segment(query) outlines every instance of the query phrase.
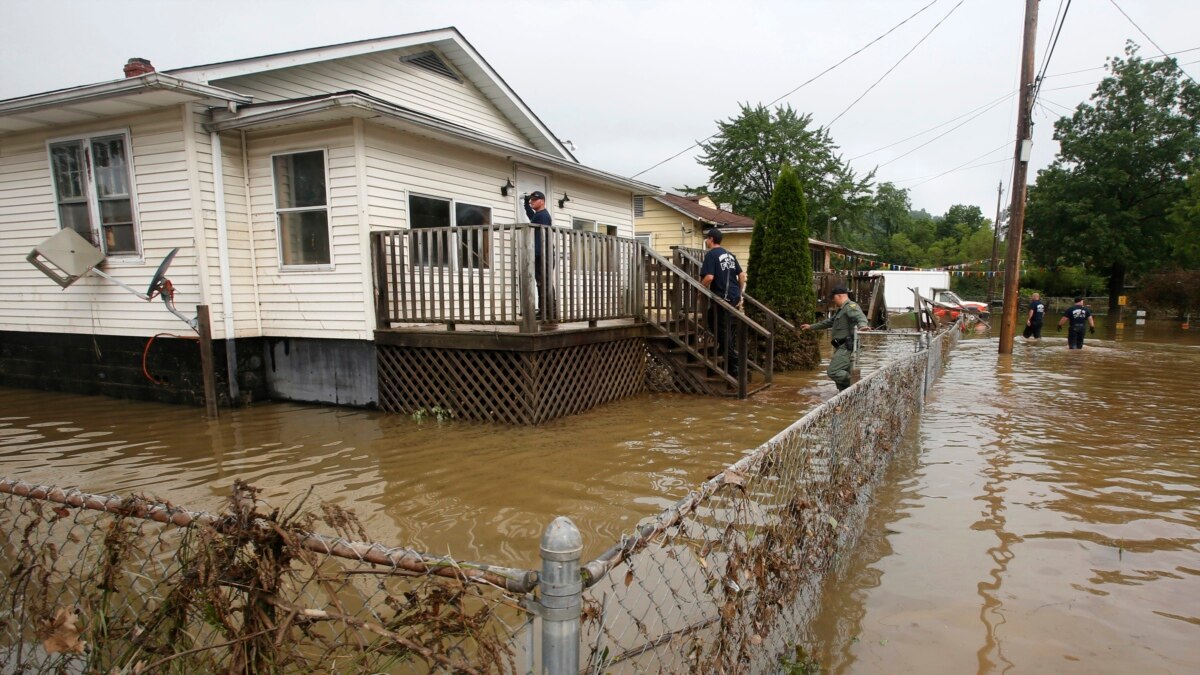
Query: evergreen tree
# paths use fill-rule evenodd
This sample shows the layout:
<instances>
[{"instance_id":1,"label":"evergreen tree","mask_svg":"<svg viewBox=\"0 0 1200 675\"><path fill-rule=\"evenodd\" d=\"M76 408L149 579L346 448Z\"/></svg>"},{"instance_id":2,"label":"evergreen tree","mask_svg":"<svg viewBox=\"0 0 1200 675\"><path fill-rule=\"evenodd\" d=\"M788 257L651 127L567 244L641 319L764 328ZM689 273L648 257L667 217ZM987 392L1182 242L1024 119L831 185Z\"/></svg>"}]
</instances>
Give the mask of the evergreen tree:
<instances>
[{"instance_id":1,"label":"evergreen tree","mask_svg":"<svg viewBox=\"0 0 1200 675\"><path fill-rule=\"evenodd\" d=\"M751 244L751 256L754 261L754 297L796 326L814 321L816 306L805 195L797 173L785 164L778 177L765 216L756 223ZM815 333L789 330L777 332L775 344L775 368L781 371L802 368L813 369L821 362Z\"/></svg>"}]
</instances>

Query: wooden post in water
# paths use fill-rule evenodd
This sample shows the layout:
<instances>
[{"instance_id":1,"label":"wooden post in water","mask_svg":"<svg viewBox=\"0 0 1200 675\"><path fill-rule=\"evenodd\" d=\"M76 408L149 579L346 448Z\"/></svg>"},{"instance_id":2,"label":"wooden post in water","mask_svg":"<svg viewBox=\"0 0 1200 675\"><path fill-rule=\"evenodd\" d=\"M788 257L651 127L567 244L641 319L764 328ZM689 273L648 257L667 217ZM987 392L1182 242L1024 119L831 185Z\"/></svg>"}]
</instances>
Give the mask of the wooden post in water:
<instances>
[{"instance_id":1,"label":"wooden post in water","mask_svg":"<svg viewBox=\"0 0 1200 675\"><path fill-rule=\"evenodd\" d=\"M215 420L218 416L217 397L215 378L213 367L213 349L209 308L207 305L197 305L197 330L199 337L202 377L206 410L208 417Z\"/></svg>"}]
</instances>

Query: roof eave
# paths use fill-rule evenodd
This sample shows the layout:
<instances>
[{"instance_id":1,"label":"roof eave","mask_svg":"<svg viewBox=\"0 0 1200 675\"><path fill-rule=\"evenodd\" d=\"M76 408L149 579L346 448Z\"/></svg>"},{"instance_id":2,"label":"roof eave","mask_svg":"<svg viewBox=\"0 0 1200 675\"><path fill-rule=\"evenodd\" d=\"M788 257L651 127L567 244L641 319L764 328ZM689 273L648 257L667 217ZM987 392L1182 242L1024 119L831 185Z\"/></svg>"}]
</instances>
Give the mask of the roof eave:
<instances>
[{"instance_id":1,"label":"roof eave","mask_svg":"<svg viewBox=\"0 0 1200 675\"><path fill-rule=\"evenodd\" d=\"M611 185L618 185L640 195L660 196L663 192L659 187L596 169L543 152L526 148L396 106L357 94L342 94L260 112L249 110L234 114L221 116L204 126L211 131L221 131L252 128L263 124L284 122L337 108L347 108L347 115L354 115L356 110L366 116L383 116L402 121L456 140L487 147L504 155L530 163L547 165L560 171Z\"/></svg>"},{"instance_id":2,"label":"roof eave","mask_svg":"<svg viewBox=\"0 0 1200 675\"><path fill-rule=\"evenodd\" d=\"M156 72L134 77L0 101L0 115L19 115L64 105L135 94L149 90L171 90L191 95L210 104L224 105L230 102L244 104L253 101L251 97L217 87L188 81L166 74Z\"/></svg>"}]
</instances>

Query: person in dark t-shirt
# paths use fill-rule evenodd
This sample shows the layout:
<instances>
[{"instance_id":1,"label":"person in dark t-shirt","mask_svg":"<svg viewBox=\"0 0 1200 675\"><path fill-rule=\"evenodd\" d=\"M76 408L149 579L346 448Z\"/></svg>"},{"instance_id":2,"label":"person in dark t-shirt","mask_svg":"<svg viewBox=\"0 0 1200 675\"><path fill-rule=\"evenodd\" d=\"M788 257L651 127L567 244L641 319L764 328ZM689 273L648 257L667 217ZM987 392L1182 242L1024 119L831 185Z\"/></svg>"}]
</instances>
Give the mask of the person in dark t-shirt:
<instances>
[{"instance_id":1,"label":"person in dark t-shirt","mask_svg":"<svg viewBox=\"0 0 1200 675\"><path fill-rule=\"evenodd\" d=\"M1031 296L1027 318L1027 324L1022 336L1027 339L1031 338L1041 340L1041 331L1043 326L1046 306L1040 299L1040 294L1035 292Z\"/></svg>"},{"instance_id":2,"label":"person in dark t-shirt","mask_svg":"<svg viewBox=\"0 0 1200 675\"><path fill-rule=\"evenodd\" d=\"M720 245L724 235L718 228L712 228L705 234L705 245L707 249L700 272L701 281L705 287L736 308L741 309L744 301L743 290L746 283L746 274L735 256ZM718 353L725 356L725 370L732 375L738 375L738 370L736 361L738 352L731 329L731 318L726 310L715 303L710 303L708 314L710 327L716 338Z\"/></svg>"},{"instance_id":3,"label":"person in dark t-shirt","mask_svg":"<svg viewBox=\"0 0 1200 675\"><path fill-rule=\"evenodd\" d=\"M1091 310L1083 305L1083 297L1075 297L1075 303L1064 312L1058 324L1057 330L1061 331L1063 325L1069 322L1068 339L1069 349L1083 349L1085 331L1090 329L1091 334L1095 334L1094 320Z\"/></svg>"},{"instance_id":4,"label":"person in dark t-shirt","mask_svg":"<svg viewBox=\"0 0 1200 675\"><path fill-rule=\"evenodd\" d=\"M546 264L550 258L544 250L543 228L536 226L533 230L534 240L534 273L537 292L537 318L542 319L544 314L548 316L553 314L549 295L544 281L549 276ZM524 209L530 224L552 226L552 218L545 206L545 195L540 191L535 191L524 196L523 203ZM546 308L545 314L542 308Z\"/></svg>"}]
</instances>

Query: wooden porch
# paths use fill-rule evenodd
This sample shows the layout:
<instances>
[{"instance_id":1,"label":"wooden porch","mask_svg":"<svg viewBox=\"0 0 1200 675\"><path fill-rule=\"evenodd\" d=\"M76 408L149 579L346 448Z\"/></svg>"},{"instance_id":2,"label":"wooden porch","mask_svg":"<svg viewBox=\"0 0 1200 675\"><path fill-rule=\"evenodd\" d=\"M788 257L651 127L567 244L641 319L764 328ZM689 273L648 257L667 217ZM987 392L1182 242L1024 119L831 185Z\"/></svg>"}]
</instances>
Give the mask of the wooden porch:
<instances>
[{"instance_id":1,"label":"wooden porch","mask_svg":"<svg viewBox=\"0 0 1200 675\"><path fill-rule=\"evenodd\" d=\"M681 256L669 261L630 238L523 223L519 225L485 225L376 232L372 234L378 323L375 333L379 366L380 406L386 410L409 413L436 407L468 419L534 424L577 412L648 388L708 395L745 397L770 385L773 375L773 312L764 327L705 290ZM731 318L731 331L741 346L731 364L725 361L708 320L710 306L724 308Z\"/></svg>"}]
</instances>

